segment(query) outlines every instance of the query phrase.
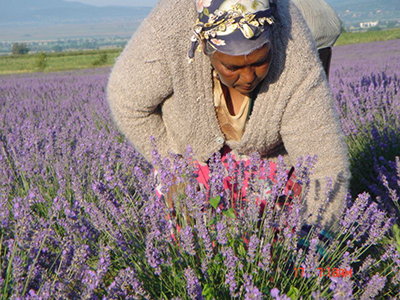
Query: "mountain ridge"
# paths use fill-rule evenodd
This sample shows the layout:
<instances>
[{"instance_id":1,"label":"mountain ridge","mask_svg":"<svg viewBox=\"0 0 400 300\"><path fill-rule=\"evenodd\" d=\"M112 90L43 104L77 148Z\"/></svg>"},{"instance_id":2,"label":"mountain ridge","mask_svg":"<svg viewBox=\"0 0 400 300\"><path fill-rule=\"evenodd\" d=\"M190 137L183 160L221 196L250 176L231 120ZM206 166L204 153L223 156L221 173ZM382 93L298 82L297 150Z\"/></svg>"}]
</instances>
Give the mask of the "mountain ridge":
<instances>
[{"instance_id":1,"label":"mountain ridge","mask_svg":"<svg viewBox=\"0 0 400 300\"><path fill-rule=\"evenodd\" d=\"M37 25L45 25L69 23L83 23L96 21L100 22L118 19L143 19L150 11L152 7L135 7L111 6L99 7L78 2L68 2L61 0L36 0L33 2L26 0L15 0L11 1L0 1L0 24L11 24L16 26Z\"/></svg>"},{"instance_id":2,"label":"mountain ridge","mask_svg":"<svg viewBox=\"0 0 400 300\"><path fill-rule=\"evenodd\" d=\"M100 7L79 2L69 2L62 0L13 0L11 1L0 1L0 25L22 27L40 25L48 25L68 23L79 23L108 22L112 20L131 20L140 21L148 15L153 7L136 6L138 7L124 6L117 6L113 5ZM400 0L326 0L335 9L342 21L344 26L356 25L361 22L389 20L400 20Z\"/></svg>"}]
</instances>

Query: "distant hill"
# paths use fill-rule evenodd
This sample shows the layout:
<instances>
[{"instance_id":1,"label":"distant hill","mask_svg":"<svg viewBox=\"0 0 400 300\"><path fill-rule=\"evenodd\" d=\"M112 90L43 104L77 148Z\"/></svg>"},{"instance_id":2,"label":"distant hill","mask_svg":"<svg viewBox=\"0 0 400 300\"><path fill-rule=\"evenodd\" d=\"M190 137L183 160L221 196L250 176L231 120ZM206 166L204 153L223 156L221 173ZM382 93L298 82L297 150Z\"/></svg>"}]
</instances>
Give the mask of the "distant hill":
<instances>
[{"instance_id":1,"label":"distant hill","mask_svg":"<svg viewBox=\"0 0 400 300\"><path fill-rule=\"evenodd\" d=\"M103 22L113 20L142 20L150 11L152 7L120 7L116 6L98 7L77 2L68 2L61 0L0 0L0 26L9 25L15 26L63 24ZM400 0L326 0L337 12L346 27L360 22L373 21L400 20Z\"/></svg>"},{"instance_id":2,"label":"distant hill","mask_svg":"<svg viewBox=\"0 0 400 300\"><path fill-rule=\"evenodd\" d=\"M400 0L326 0L335 10L338 14L345 26L361 23L359 22L376 21L400 20Z\"/></svg>"},{"instance_id":3,"label":"distant hill","mask_svg":"<svg viewBox=\"0 0 400 300\"><path fill-rule=\"evenodd\" d=\"M150 11L152 7L124 7L114 6L98 7L77 2L68 2L61 0L6 0L0 2L0 25L6 25L21 26L44 25L72 23L87 23L100 22L125 19L130 21L134 20L143 19Z\"/></svg>"}]
</instances>

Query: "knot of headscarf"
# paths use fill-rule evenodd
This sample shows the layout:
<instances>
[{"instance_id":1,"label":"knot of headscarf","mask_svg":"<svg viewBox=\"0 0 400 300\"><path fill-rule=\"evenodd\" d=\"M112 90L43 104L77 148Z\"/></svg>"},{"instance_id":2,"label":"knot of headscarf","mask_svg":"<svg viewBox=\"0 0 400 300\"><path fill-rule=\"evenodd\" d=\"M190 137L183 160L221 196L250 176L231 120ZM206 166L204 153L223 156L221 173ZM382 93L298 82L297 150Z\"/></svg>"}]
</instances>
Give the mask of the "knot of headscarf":
<instances>
[{"instance_id":1,"label":"knot of headscarf","mask_svg":"<svg viewBox=\"0 0 400 300\"><path fill-rule=\"evenodd\" d=\"M191 39L191 45L188 56L193 59L195 52L199 47L201 41L204 40L214 49L230 55L242 55L250 53L264 44L269 40L270 32L270 27L274 22L271 6L268 0L239 0L234 1L228 0L196 0L196 7L199 14L193 29L194 34Z\"/></svg>"}]
</instances>

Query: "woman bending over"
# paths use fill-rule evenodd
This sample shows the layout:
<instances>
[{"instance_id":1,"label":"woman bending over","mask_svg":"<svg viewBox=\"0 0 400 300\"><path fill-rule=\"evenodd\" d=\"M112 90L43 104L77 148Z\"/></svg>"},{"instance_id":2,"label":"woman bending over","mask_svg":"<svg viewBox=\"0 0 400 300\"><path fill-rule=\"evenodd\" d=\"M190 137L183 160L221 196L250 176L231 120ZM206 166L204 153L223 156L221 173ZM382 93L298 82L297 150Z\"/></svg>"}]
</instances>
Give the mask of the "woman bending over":
<instances>
[{"instance_id":1,"label":"woman bending over","mask_svg":"<svg viewBox=\"0 0 400 300\"><path fill-rule=\"evenodd\" d=\"M192 147L194 157L202 167L207 168L207 162L212 154L219 151L224 155L231 151L237 160L247 160L250 153L257 151L264 158L274 161L281 154L289 166L295 165L298 157L310 154L319 157L313 174L303 213L309 225L316 221L318 208L325 198L323 194L326 176L333 178L334 188L322 221L324 225L331 225L341 214L350 176L347 150L337 113L334 107L334 100L318 56L314 40L298 8L289 0L280 0L273 4L266 0L196 0L160 0L129 42L114 66L108 84L108 99L115 123L139 152L151 163L151 147L149 136L155 137L158 149L162 156L167 156L171 150L178 154L184 153L188 144Z\"/></svg>"}]
</instances>

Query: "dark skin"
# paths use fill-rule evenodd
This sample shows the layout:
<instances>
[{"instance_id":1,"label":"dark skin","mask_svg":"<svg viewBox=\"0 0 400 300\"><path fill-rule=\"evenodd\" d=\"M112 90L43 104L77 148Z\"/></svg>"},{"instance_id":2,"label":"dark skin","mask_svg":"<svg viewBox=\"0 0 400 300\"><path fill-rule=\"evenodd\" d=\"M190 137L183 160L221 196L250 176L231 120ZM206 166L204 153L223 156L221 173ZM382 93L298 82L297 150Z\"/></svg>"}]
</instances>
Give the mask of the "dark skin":
<instances>
[{"instance_id":1,"label":"dark skin","mask_svg":"<svg viewBox=\"0 0 400 300\"><path fill-rule=\"evenodd\" d=\"M266 76L270 67L272 59L272 51L271 44L268 42L261 48L254 51L248 55L234 56L228 55L218 51L211 56L211 63L218 74L220 79L230 113L235 116L239 110L242 103L246 96L250 96L251 93Z\"/></svg>"}]
</instances>

